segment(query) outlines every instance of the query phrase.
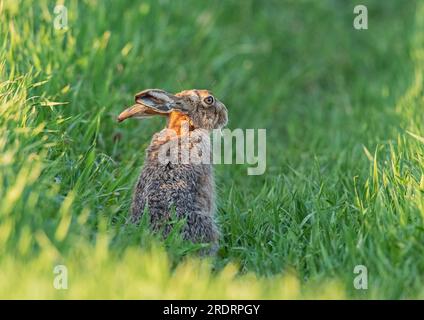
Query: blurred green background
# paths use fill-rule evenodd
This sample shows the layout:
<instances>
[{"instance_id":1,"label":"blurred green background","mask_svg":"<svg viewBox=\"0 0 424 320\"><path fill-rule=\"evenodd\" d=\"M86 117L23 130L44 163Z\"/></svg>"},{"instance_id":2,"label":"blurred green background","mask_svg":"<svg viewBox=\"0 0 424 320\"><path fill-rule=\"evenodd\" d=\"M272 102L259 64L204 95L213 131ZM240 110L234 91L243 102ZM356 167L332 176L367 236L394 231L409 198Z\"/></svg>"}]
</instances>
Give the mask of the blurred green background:
<instances>
[{"instance_id":1,"label":"blurred green background","mask_svg":"<svg viewBox=\"0 0 424 320\"><path fill-rule=\"evenodd\" d=\"M424 298L424 125L424 3L420 1L361 1L368 9L368 30L353 29L353 9L359 2L330 0L316 1L165 1L32 1L0 0L0 298L329 298ZM262 176L247 176L247 165L216 165L218 201L217 219L222 231L218 256L200 260L196 252L199 247L181 240L177 231L164 241L149 233L146 222L139 228L124 226L131 199L132 189L144 159L144 152L153 134L165 125L162 119L116 124L116 115L132 101L134 93L150 87L176 92L192 88L209 88L229 108L229 128L267 128L267 170ZM66 265L69 279L68 290L56 290L53 286L55 265ZM354 289L354 266L363 264L368 270L368 290ZM54 29L55 5L64 4L68 13L66 29Z\"/></svg>"}]
</instances>

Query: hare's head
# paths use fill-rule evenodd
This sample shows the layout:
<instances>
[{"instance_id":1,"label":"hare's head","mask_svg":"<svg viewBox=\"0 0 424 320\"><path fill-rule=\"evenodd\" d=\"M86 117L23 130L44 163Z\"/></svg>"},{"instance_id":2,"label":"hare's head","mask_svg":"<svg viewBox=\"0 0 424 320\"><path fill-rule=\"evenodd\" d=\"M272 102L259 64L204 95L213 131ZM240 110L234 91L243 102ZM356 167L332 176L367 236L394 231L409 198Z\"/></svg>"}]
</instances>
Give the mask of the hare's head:
<instances>
[{"instance_id":1,"label":"hare's head","mask_svg":"<svg viewBox=\"0 0 424 320\"><path fill-rule=\"evenodd\" d=\"M178 125L183 121L188 121L191 129L195 129L200 128L209 130L221 128L225 126L228 119L226 106L213 96L209 90L186 90L174 95L159 89L149 89L138 93L135 97L135 105L123 111L118 117L118 121L122 121L131 117L144 118L156 115L168 116L168 127L174 127Z\"/></svg>"}]
</instances>

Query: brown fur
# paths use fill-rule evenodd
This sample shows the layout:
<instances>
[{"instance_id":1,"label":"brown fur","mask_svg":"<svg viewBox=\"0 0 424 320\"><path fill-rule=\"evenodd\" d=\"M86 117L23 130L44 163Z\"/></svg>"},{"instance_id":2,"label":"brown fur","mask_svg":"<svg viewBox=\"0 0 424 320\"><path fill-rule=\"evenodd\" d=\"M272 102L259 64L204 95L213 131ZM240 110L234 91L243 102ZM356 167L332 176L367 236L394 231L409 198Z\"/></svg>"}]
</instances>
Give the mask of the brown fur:
<instances>
[{"instance_id":1,"label":"brown fur","mask_svg":"<svg viewBox=\"0 0 424 320\"><path fill-rule=\"evenodd\" d=\"M172 111L168 113L168 124L166 128L154 135L150 144L146 151L145 163L134 190L131 212L130 221L137 224L146 208L149 213L152 230L164 229L166 236L172 228L168 223L171 217L171 211L175 210L176 217L185 219L186 223L183 229L183 237L194 242L204 242L213 244L213 251L217 249L219 234L214 218L215 208L213 169L211 164L183 164L161 163L158 159L159 148L176 138L180 144L188 144L187 148L193 148L194 144L207 142L211 130L225 126L227 122L227 111L225 106L216 99L212 105L205 104L205 97L212 95L206 90L190 90L179 93L175 96L159 90L154 91L154 99L149 95L151 91L147 90L139 94L141 100L151 104L153 100L158 112L166 111L165 102L169 103L169 98L176 102L171 106ZM189 133L181 129L184 121L189 121L190 129ZM181 138L190 133L190 140ZM164 99L160 99L163 95Z\"/></svg>"}]
</instances>

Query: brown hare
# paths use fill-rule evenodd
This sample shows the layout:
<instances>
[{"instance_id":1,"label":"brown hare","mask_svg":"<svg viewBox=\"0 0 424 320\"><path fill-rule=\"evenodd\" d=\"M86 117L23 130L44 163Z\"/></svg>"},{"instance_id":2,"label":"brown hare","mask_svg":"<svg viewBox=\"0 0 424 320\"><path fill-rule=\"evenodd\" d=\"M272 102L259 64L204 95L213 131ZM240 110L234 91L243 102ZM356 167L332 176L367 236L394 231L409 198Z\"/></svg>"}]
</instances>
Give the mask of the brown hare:
<instances>
[{"instance_id":1,"label":"brown hare","mask_svg":"<svg viewBox=\"0 0 424 320\"><path fill-rule=\"evenodd\" d=\"M154 231L162 228L167 236L171 227L166 222L170 221L173 211L177 218L183 218L186 222L182 230L184 238L194 242L211 243L211 253L217 249L219 234L214 218L215 205L214 192L214 180L211 161L197 161L207 153L206 159L211 159L210 138L211 129L219 129L226 125L228 117L225 105L218 100L207 90L186 90L174 95L159 89L149 89L138 93L135 97L136 104L122 112L118 118L119 122L131 117L144 118L159 115L167 117L167 127L154 135L146 153L144 165L134 191L129 222L138 223L143 213L148 212L150 216L150 223ZM168 157L172 152L174 161L170 161Z\"/></svg>"}]
</instances>

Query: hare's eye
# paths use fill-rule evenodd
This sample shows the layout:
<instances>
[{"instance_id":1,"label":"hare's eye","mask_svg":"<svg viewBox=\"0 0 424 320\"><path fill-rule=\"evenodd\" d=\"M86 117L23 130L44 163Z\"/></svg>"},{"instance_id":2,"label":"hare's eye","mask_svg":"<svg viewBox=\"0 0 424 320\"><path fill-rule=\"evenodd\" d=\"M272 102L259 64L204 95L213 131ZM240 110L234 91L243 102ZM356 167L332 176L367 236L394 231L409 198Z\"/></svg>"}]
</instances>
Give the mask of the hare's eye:
<instances>
[{"instance_id":1,"label":"hare's eye","mask_svg":"<svg viewBox=\"0 0 424 320\"><path fill-rule=\"evenodd\" d=\"M204 98L204 102L208 105L212 105L213 104L215 100L213 96L206 96L208 97Z\"/></svg>"}]
</instances>

